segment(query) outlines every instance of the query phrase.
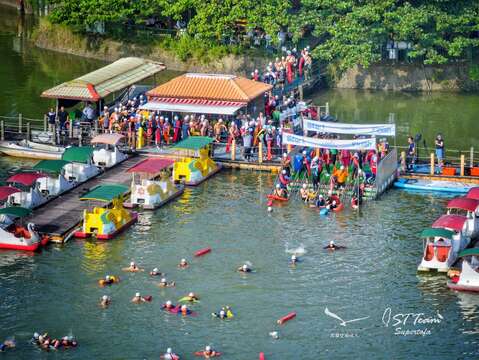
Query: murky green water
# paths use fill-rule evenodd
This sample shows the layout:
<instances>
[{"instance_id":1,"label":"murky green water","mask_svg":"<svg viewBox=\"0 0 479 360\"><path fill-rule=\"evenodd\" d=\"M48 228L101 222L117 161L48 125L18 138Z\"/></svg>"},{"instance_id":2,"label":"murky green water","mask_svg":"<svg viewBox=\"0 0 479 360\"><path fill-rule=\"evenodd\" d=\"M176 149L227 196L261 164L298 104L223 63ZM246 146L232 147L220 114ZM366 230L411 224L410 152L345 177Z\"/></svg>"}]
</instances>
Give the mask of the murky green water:
<instances>
[{"instance_id":1,"label":"murky green water","mask_svg":"<svg viewBox=\"0 0 479 360\"><path fill-rule=\"evenodd\" d=\"M154 212L142 213L138 224L112 242L74 240L63 246L51 246L35 255L13 252L0 252L0 340L14 336L19 344L17 349L1 355L7 359L156 359L169 345L185 359L193 359L192 353L209 343L225 353L223 358L237 360L257 359L259 351L264 351L267 359L474 359L478 357L479 296L455 293L447 289L444 276L418 276L415 271L421 255L421 243L417 234L441 214L447 198L431 195L425 196L392 190L376 202L366 205L359 214L349 210L324 218L295 200L269 214L265 210L265 197L275 180L271 175L245 171L224 171L199 187L187 190L180 199ZM99 63L45 51L16 52L12 50L13 35L3 33L0 37L0 52L7 55L0 67L2 83L0 113L29 109L31 116L44 109L45 103L35 96L44 88L95 68ZM329 99L334 113L346 120L366 119L375 122L386 119L395 97L402 98L403 107L396 108L398 125L427 130L432 134L441 120L420 111L434 108L419 96L394 94L332 91L318 95ZM52 336L75 335L81 345L77 349L46 353L27 343L33 331L48 331ZM161 304L168 300L174 301L191 291L198 292L202 302L193 306L199 316L184 318L161 311ZM132 259L148 270L158 267L177 283L176 288L160 289L146 273L128 274L120 272ZM409 319L403 324L385 323L388 307L392 314L424 313L423 318L442 319L440 323L426 324ZM7 169L32 166L32 162L0 158L0 181L7 177ZM219 321L209 315L224 305L231 305L237 316L230 321ZM101 290L96 281L107 274L120 275L121 284ZM153 303L134 305L129 301L136 291L153 295ZM344 252L328 253L321 248L331 239L348 247ZM248 260L257 271L244 277L234 269ZM276 325L276 320L291 311L297 311L297 318L282 326ZM97 302L104 293L114 299L109 309L101 310ZM192 259L194 251L207 246L213 247L212 253L202 258ZM449 126L473 145L476 141L474 133ZM345 320L368 318L341 326L339 321L325 314L325 308ZM288 265L289 255L296 251L303 261L294 269ZM412 331L423 330L427 335L395 335L397 327ZM176 265L182 256L192 261L188 270L177 270ZM430 95L463 100L462 112L468 109L465 95ZM273 340L268 334L274 330L279 331L279 340ZM448 112L458 112L451 99ZM400 112L409 106L416 110ZM470 95L471 104L478 98Z\"/></svg>"}]
</instances>

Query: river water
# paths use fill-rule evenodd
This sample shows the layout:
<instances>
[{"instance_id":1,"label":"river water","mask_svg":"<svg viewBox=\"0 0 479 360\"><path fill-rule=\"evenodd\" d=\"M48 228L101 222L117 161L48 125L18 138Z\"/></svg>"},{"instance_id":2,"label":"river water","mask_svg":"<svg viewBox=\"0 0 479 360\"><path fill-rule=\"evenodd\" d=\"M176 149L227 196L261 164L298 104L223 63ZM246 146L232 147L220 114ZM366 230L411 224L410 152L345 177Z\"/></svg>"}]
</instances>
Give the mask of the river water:
<instances>
[{"instance_id":1,"label":"river water","mask_svg":"<svg viewBox=\"0 0 479 360\"><path fill-rule=\"evenodd\" d=\"M349 210L323 218L296 200L267 214L265 198L275 179L269 174L244 171L224 171L197 188L187 190L181 198L155 212L142 213L138 224L114 240L107 242L73 240L62 246L49 246L38 254L0 252L0 340L14 336L19 348L1 355L7 359L156 359L170 346L185 359L193 359L192 353L210 343L224 353L223 358L237 360L257 359L259 351L264 351L267 359L474 359L479 357L479 296L448 291L444 275L417 276L416 269L423 250L418 234L442 213L448 198L391 190L378 201L369 203L358 214ZM15 33L0 30L0 49L4 57L1 67L0 114L15 113L20 109L31 116L43 111L46 102L37 98L40 90L95 68L98 62L35 49L14 50ZM441 118L432 115L435 107L427 101L427 95L416 95L346 91L330 91L316 94L321 101L329 100L334 113L345 120L385 121L392 107L396 113L396 122L432 137L444 114L459 112L452 99L465 103L460 114L454 114L454 120L472 123L472 113L477 110L478 95L431 94L437 103L451 104L440 109ZM34 331L48 331L52 336L75 335L80 343L77 349L46 353L27 342ZM162 311L161 304L168 300L174 301L191 291L198 293L202 301L192 307L199 315L185 318ZM133 260L148 270L158 267L177 283L176 288L160 289L146 273L126 274L120 270ZM31 166L34 162L4 158L0 159L0 181L17 168ZM233 320L221 321L210 315L224 305L231 305L236 315ZM109 288L99 288L96 281L107 274L120 275L122 282ZM475 144L477 135L450 125L450 129L466 143ZM129 301L136 291L153 296L153 302L135 306ZM329 253L321 248L331 240L346 246L347 250ZM246 261L257 271L244 277L234 270ZM276 320L293 310L298 316L283 326L276 325ZM107 310L100 309L97 302L104 293L114 300ZM195 250L212 246L212 253L197 259L191 258ZM292 252L299 253L302 261L294 269L287 264ZM183 256L191 261L190 269L178 270L175 266ZM326 309L344 320L363 319L341 326L340 321L325 313ZM280 332L277 341L268 335L272 331ZM406 318L406 314L423 314Z\"/></svg>"}]
</instances>

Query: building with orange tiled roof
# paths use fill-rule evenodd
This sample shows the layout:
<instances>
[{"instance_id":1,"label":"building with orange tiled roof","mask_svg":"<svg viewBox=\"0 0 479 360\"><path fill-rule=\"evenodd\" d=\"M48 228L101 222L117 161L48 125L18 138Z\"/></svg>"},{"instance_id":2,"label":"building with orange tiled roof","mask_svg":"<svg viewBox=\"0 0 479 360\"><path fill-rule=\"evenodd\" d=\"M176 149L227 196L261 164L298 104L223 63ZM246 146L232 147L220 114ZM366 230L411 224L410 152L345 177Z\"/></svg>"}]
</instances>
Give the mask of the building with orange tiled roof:
<instances>
[{"instance_id":1,"label":"building with orange tiled roof","mask_svg":"<svg viewBox=\"0 0 479 360\"><path fill-rule=\"evenodd\" d=\"M264 112L264 94L272 89L271 85L237 76L233 75L209 74L187 73L173 79L147 92L149 102L141 107L149 110L168 111L182 113L187 113L229 115L233 115L241 110L255 116L260 112Z\"/></svg>"}]
</instances>

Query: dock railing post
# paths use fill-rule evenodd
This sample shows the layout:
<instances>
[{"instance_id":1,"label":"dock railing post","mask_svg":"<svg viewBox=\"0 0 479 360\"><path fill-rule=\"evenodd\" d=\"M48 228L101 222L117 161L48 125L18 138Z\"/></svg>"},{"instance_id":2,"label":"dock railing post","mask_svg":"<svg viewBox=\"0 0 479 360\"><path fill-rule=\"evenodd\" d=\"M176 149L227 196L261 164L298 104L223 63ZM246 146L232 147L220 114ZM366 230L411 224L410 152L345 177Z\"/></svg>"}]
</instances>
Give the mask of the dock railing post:
<instances>
[{"instance_id":1,"label":"dock railing post","mask_svg":"<svg viewBox=\"0 0 479 360\"><path fill-rule=\"evenodd\" d=\"M436 154L432 153L430 155L430 175L434 175L435 171L435 155Z\"/></svg>"},{"instance_id":2,"label":"dock railing post","mask_svg":"<svg viewBox=\"0 0 479 360\"><path fill-rule=\"evenodd\" d=\"M474 161L473 163L474 157L474 149L472 146L470 149L470 168L473 168L474 166Z\"/></svg>"},{"instance_id":3,"label":"dock railing post","mask_svg":"<svg viewBox=\"0 0 479 360\"><path fill-rule=\"evenodd\" d=\"M23 117L21 113L19 113L18 116L18 133L21 134L22 132L22 123Z\"/></svg>"},{"instance_id":4,"label":"dock railing post","mask_svg":"<svg viewBox=\"0 0 479 360\"><path fill-rule=\"evenodd\" d=\"M231 149L231 160L234 161L235 161L236 155L236 140L234 139L232 140Z\"/></svg>"},{"instance_id":5,"label":"dock railing post","mask_svg":"<svg viewBox=\"0 0 479 360\"><path fill-rule=\"evenodd\" d=\"M0 125L0 133L1 141L4 141L5 139L5 131L4 120L1 120Z\"/></svg>"},{"instance_id":6,"label":"dock railing post","mask_svg":"<svg viewBox=\"0 0 479 360\"><path fill-rule=\"evenodd\" d=\"M56 145L56 124L53 124L52 129L52 134L51 141L53 145Z\"/></svg>"},{"instance_id":7,"label":"dock railing post","mask_svg":"<svg viewBox=\"0 0 479 360\"><path fill-rule=\"evenodd\" d=\"M94 136L98 135L98 127L99 129L98 124L98 119L96 119L94 123Z\"/></svg>"},{"instance_id":8,"label":"dock railing post","mask_svg":"<svg viewBox=\"0 0 479 360\"><path fill-rule=\"evenodd\" d=\"M299 96L300 101L303 101L304 97L303 96L303 85L301 84L298 86Z\"/></svg>"},{"instance_id":9,"label":"dock railing post","mask_svg":"<svg viewBox=\"0 0 479 360\"><path fill-rule=\"evenodd\" d=\"M326 102L325 106L326 110L325 108L326 115L329 115L329 102Z\"/></svg>"},{"instance_id":10,"label":"dock railing post","mask_svg":"<svg viewBox=\"0 0 479 360\"><path fill-rule=\"evenodd\" d=\"M465 156L463 153L460 158L460 176L464 176L465 160Z\"/></svg>"},{"instance_id":11,"label":"dock railing post","mask_svg":"<svg viewBox=\"0 0 479 360\"><path fill-rule=\"evenodd\" d=\"M407 152L403 151L401 153L401 172L405 172L406 170L406 153Z\"/></svg>"},{"instance_id":12,"label":"dock railing post","mask_svg":"<svg viewBox=\"0 0 479 360\"><path fill-rule=\"evenodd\" d=\"M263 161L263 144L261 140L260 141L258 145L258 162L261 164Z\"/></svg>"},{"instance_id":13,"label":"dock railing post","mask_svg":"<svg viewBox=\"0 0 479 360\"><path fill-rule=\"evenodd\" d=\"M73 121L70 117L69 122L69 137L70 139L73 138Z\"/></svg>"},{"instance_id":14,"label":"dock railing post","mask_svg":"<svg viewBox=\"0 0 479 360\"><path fill-rule=\"evenodd\" d=\"M46 114L45 113L43 120L44 120L43 123L43 129L45 133L47 130L47 128L48 118Z\"/></svg>"},{"instance_id":15,"label":"dock railing post","mask_svg":"<svg viewBox=\"0 0 479 360\"><path fill-rule=\"evenodd\" d=\"M30 122L27 122L26 127L26 140L29 141L31 140L31 127Z\"/></svg>"}]
</instances>

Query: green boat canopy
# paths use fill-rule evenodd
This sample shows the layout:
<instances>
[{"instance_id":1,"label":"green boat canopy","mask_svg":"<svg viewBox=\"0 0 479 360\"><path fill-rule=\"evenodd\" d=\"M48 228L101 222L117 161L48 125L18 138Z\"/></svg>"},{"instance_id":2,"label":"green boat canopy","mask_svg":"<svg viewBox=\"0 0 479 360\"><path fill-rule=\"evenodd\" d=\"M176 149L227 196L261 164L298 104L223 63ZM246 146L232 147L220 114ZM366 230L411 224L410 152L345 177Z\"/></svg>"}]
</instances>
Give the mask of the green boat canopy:
<instances>
[{"instance_id":1,"label":"green boat canopy","mask_svg":"<svg viewBox=\"0 0 479 360\"><path fill-rule=\"evenodd\" d=\"M177 150L195 150L195 151L203 148L210 144L214 139L209 137L199 136L191 136L186 139L173 146L172 149Z\"/></svg>"},{"instance_id":2,"label":"green boat canopy","mask_svg":"<svg viewBox=\"0 0 479 360\"><path fill-rule=\"evenodd\" d=\"M473 256L479 256L479 248L469 248L471 249L466 249L462 251L458 254L458 257Z\"/></svg>"},{"instance_id":3,"label":"green boat canopy","mask_svg":"<svg viewBox=\"0 0 479 360\"><path fill-rule=\"evenodd\" d=\"M103 185L99 185L89 192L81 197L80 200L94 200L107 202L111 202L112 200L121 196L129 190L129 187L123 185L115 184L107 184Z\"/></svg>"},{"instance_id":4,"label":"green boat canopy","mask_svg":"<svg viewBox=\"0 0 479 360\"><path fill-rule=\"evenodd\" d=\"M421 238L437 237L441 237L451 239L454 234L454 232L446 229L438 228L430 228L423 230L421 233Z\"/></svg>"},{"instance_id":5,"label":"green boat canopy","mask_svg":"<svg viewBox=\"0 0 479 360\"><path fill-rule=\"evenodd\" d=\"M63 160L42 160L33 167L33 170L57 174L60 173L65 165L70 163L69 161Z\"/></svg>"},{"instance_id":6,"label":"green boat canopy","mask_svg":"<svg viewBox=\"0 0 479 360\"><path fill-rule=\"evenodd\" d=\"M93 153L93 147L91 146L83 146L81 147L74 147L66 148L63 154L62 159L69 162L86 163L89 161Z\"/></svg>"},{"instance_id":7,"label":"green boat canopy","mask_svg":"<svg viewBox=\"0 0 479 360\"><path fill-rule=\"evenodd\" d=\"M16 217L24 217L29 215L33 212L31 210L23 207L17 207L16 206L12 207L0 208L0 215L6 215Z\"/></svg>"}]
</instances>

